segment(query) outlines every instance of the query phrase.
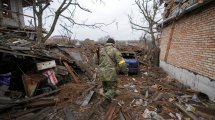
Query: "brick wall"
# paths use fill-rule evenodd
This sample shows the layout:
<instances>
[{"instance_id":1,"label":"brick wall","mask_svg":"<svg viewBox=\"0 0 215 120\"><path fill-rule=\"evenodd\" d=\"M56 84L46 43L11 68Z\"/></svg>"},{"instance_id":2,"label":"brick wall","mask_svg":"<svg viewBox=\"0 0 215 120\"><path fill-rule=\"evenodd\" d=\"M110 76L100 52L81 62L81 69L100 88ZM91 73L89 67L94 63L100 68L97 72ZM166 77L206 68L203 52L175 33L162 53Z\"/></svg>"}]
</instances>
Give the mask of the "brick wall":
<instances>
[{"instance_id":1,"label":"brick wall","mask_svg":"<svg viewBox=\"0 0 215 120\"><path fill-rule=\"evenodd\" d=\"M177 67L184 68L209 78L215 80L215 2L213 2L208 5L206 5L192 12L185 15L181 18L175 22L175 28L173 33L172 42L171 41L168 57L166 62ZM171 29L172 23L165 27L164 26L161 36L161 49L160 60L164 61L165 56L168 42L170 38Z\"/></svg>"}]
</instances>

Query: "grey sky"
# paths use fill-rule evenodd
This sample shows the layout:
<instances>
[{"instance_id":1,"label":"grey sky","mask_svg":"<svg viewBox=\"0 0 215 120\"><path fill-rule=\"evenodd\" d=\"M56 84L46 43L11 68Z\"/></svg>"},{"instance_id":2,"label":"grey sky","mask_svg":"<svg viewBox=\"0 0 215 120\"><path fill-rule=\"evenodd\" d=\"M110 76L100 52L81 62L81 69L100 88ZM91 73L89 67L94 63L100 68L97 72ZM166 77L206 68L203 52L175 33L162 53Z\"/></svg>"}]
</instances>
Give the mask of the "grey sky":
<instances>
[{"instance_id":1,"label":"grey sky","mask_svg":"<svg viewBox=\"0 0 215 120\"><path fill-rule=\"evenodd\" d=\"M89 9L93 12L92 13L88 13L80 10L81 9L77 9L74 19L78 22L83 23L81 22L86 21L87 24L100 23L111 23L114 19L115 21L116 22L106 27L102 27L102 28L105 32L102 31L98 29L92 29L85 27L80 27L76 26L71 29L73 33L72 37L76 37L76 39L83 39L81 40L88 38L96 40L101 37L108 35L118 40L131 40L138 39L142 33L139 31L132 31L132 30L129 23L127 15L131 13L132 10L134 14L134 16L137 16L138 11L135 5L134 4L134 0L102 0L106 3L105 4L99 3L101 2L96 2L96 0L79 0L79 3L84 7ZM55 30L53 34L53 35L57 35L61 34L59 32L62 28L58 25ZM47 29L49 25L50 27L50 20L48 20L46 26ZM117 28L116 21L118 24L118 30Z\"/></svg>"}]
</instances>

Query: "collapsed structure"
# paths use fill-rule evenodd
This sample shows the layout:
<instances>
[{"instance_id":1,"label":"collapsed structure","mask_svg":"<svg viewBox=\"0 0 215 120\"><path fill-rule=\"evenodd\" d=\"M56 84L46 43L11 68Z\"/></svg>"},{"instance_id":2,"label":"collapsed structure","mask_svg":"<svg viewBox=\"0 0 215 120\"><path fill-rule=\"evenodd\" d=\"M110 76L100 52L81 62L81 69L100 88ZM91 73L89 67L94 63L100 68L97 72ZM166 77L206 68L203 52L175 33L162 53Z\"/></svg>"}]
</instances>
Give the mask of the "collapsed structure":
<instances>
[{"instance_id":1,"label":"collapsed structure","mask_svg":"<svg viewBox=\"0 0 215 120\"><path fill-rule=\"evenodd\" d=\"M213 0L166 0L165 7L164 17L164 21L160 24L163 28L161 36L161 42L160 46L161 50L160 59L160 66L169 74L177 79L182 83L189 86L194 90L202 92L206 94L213 100L215 99L215 52L215 1Z\"/></svg>"},{"instance_id":2,"label":"collapsed structure","mask_svg":"<svg viewBox=\"0 0 215 120\"><path fill-rule=\"evenodd\" d=\"M16 26L16 28L8 26L4 24L5 26L1 27L0 46L0 119L5 120L11 119L22 120L41 120L45 119L56 120L62 119L73 120L132 120L153 119L157 120L172 119L191 119L195 120L202 119L213 120L215 111L214 102L210 101L207 95L193 91L189 87L185 86L169 76L165 72L159 68L155 67L150 64L150 57L143 48L137 45L140 43L126 44L118 43L117 46L120 51L133 51L137 54L137 58L140 62L139 69L139 75L135 76L128 76L120 75L118 79L118 89L114 102L107 106L107 110L100 110L100 101L103 96L101 81L99 79L96 70L97 66L93 62L92 57L96 48L101 47L99 44L95 44L94 41L88 40L76 42L69 42L65 44L61 43L53 44L42 44L42 48L36 46L34 41L30 40L28 36L22 35L30 32L28 31L23 31L22 27ZM161 62L161 66L165 69L165 64ZM25 0L22 2L18 1L25 6L24 2L30 0ZM12 2L17 2L17 0L9 0ZM162 40L162 48L165 40ZM162 35L169 33L162 32ZM56 41L51 39L51 43ZM162 52L161 57L164 56ZM32 33L36 32L32 30ZM6 2L6 0L1 1ZM167 60L169 61L169 56Z\"/></svg>"}]
</instances>

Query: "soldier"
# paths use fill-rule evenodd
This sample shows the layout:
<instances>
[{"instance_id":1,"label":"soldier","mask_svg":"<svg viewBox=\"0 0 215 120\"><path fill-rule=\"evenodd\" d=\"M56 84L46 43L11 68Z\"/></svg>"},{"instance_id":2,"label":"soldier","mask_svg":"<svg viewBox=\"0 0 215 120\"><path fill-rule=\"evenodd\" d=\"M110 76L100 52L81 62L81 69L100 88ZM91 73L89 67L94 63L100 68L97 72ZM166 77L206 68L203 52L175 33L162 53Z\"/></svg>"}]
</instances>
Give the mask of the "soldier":
<instances>
[{"instance_id":1,"label":"soldier","mask_svg":"<svg viewBox=\"0 0 215 120\"><path fill-rule=\"evenodd\" d=\"M102 81L102 84L104 93L104 97L102 101L101 106L104 108L109 104L114 96L115 96L117 87L117 74L118 70L122 71L123 73L128 74L128 71L127 66L124 59L123 59L122 55L114 46L115 42L114 39L110 38L109 38L106 43L105 45L101 50L97 51L97 55L94 56L95 63L99 65L99 77Z\"/></svg>"}]
</instances>

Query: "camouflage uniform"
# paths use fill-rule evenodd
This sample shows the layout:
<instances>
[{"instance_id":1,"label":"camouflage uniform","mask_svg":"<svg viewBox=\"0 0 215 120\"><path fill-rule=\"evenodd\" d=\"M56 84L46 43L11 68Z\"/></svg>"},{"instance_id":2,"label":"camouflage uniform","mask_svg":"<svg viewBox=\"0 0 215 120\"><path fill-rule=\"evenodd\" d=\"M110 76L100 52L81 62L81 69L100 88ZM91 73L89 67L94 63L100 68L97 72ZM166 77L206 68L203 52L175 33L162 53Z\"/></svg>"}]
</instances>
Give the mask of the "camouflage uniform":
<instances>
[{"instance_id":1,"label":"camouflage uniform","mask_svg":"<svg viewBox=\"0 0 215 120\"><path fill-rule=\"evenodd\" d=\"M99 51L99 61L97 55L94 56L95 63L98 64L99 62L99 77L102 81L103 88L104 92L104 95L105 99L110 100L114 97L117 87L117 73L119 69L123 72L127 74L128 71L127 66L124 59L122 57L121 53L114 47L112 43L106 43L104 47Z\"/></svg>"}]
</instances>

